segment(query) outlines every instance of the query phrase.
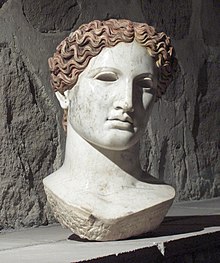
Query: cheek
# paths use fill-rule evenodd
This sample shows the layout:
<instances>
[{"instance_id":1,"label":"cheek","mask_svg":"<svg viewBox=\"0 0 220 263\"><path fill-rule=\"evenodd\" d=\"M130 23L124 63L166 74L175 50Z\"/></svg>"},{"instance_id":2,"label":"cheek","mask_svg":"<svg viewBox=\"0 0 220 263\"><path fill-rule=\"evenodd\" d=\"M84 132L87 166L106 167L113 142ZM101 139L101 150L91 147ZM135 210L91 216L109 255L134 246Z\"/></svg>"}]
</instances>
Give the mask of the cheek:
<instances>
[{"instance_id":1,"label":"cheek","mask_svg":"<svg viewBox=\"0 0 220 263\"><path fill-rule=\"evenodd\" d=\"M86 81L78 86L74 87L73 93L70 102L70 110L73 115L83 114L84 115L89 113L91 109L91 104L94 99L93 96L94 92L91 89L87 84Z\"/></svg>"},{"instance_id":2,"label":"cheek","mask_svg":"<svg viewBox=\"0 0 220 263\"><path fill-rule=\"evenodd\" d=\"M97 125L101 125L105 120L107 116L107 95L106 96L106 97L101 95L100 92L96 92L92 89L91 88L89 84L88 83L87 89L81 89L79 86L79 90L75 93L70 102L69 113L68 112L71 123L75 126L74 127L78 126L86 129L90 129L94 127L97 129Z\"/></svg>"},{"instance_id":3,"label":"cheek","mask_svg":"<svg viewBox=\"0 0 220 263\"><path fill-rule=\"evenodd\" d=\"M154 95L150 93L143 93L142 100L143 107L145 111L148 111L148 109L151 109L152 105L153 107L154 101Z\"/></svg>"},{"instance_id":4,"label":"cheek","mask_svg":"<svg viewBox=\"0 0 220 263\"><path fill-rule=\"evenodd\" d=\"M153 95L149 93L144 93L146 94L142 94L142 99L139 105L136 109L136 118L138 127L142 128L145 127L152 110L154 103L154 95Z\"/></svg>"}]
</instances>

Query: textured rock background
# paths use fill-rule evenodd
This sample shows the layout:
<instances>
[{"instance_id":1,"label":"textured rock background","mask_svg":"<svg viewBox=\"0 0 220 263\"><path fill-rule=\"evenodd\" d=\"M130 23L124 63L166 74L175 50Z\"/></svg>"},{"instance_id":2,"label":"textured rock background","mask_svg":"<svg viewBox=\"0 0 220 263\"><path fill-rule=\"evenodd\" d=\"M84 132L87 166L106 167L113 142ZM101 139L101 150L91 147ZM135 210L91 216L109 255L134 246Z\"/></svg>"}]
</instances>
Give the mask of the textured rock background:
<instances>
[{"instance_id":1,"label":"textured rock background","mask_svg":"<svg viewBox=\"0 0 220 263\"><path fill-rule=\"evenodd\" d=\"M175 80L168 90L166 94L155 106L152 116L141 144L141 159L144 167L157 177L162 178L177 189L177 200L196 199L208 198L220 195L220 140L219 136L220 120L220 86L220 2L216 0L161 0L95 0L91 1L79 0L52 1L48 0L0 0L0 115L1 119L0 126L0 228L19 227L46 224L53 221L50 211L47 207L45 195L43 190L42 179L60 166L62 162L64 146L64 137L60 123L61 113L58 104L50 87L47 60L55 50L57 45L69 32L85 22L95 19L118 18L127 18L135 21L146 22L171 36L179 61L179 68Z\"/></svg>"}]
</instances>

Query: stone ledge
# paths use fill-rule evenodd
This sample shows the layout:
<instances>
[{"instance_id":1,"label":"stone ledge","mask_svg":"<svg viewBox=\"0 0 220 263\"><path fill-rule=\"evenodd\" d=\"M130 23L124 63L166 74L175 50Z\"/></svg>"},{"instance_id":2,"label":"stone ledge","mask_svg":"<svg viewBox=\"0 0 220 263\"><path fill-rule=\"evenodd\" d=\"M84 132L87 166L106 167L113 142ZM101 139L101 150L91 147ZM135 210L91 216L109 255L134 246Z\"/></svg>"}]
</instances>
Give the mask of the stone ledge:
<instances>
[{"instance_id":1,"label":"stone ledge","mask_svg":"<svg viewBox=\"0 0 220 263\"><path fill-rule=\"evenodd\" d=\"M74 235L67 229L63 229L58 225L28 229L22 231L4 232L0 233L0 262L19 262L23 263L28 262L38 262L42 263L54 262L70 262L74 263L81 262L98 262L113 262L140 263L144 262L157 263L161 262L164 263L189 263L193 262L204 263L216 263L220 262L220 197L212 200L193 202L188 202L175 204L162 224L158 229L150 233L134 238L120 241L104 242L91 242L80 239Z\"/></svg>"},{"instance_id":2,"label":"stone ledge","mask_svg":"<svg viewBox=\"0 0 220 263\"><path fill-rule=\"evenodd\" d=\"M188 263L192 262L207 263L213 263L220 262L220 227L211 227L207 228L200 232L194 232L190 234L185 234L180 237L175 236L170 239L168 237L158 237L158 241L153 242L151 245L146 242L146 247L132 250L122 253L111 255L90 260L77 261L77 262L83 262L90 263L94 262L99 263L106 263L115 262L113 263L124 262L128 263L133 262L144 263L148 262L155 263L164 262L170 263L172 262L179 263L183 262ZM197 257L200 260L196 260ZM162 238L162 241L159 240Z\"/></svg>"}]
</instances>

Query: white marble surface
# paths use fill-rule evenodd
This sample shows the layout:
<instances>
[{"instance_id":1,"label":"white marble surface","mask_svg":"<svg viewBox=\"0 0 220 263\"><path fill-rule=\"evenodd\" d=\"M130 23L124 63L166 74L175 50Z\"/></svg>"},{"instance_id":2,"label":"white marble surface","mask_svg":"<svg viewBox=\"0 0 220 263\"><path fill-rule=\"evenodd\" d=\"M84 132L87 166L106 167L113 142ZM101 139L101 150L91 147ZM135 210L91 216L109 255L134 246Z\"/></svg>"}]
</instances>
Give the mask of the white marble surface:
<instances>
[{"instance_id":1,"label":"white marble surface","mask_svg":"<svg viewBox=\"0 0 220 263\"><path fill-rule=\"evenodd\" d=\"M48 199L56 217L62 224L68 227L76 234L83 238L101 241L122 239L152 230L160 224L172 203L175 193L173 188L160 182L148 175L142 170L139 159L139 140L144 131L155 101L157 82L157 74L155 62L144 47L135 41L131 43L120 43L111 48L104 48L99 55L93 57L86 68L80 75L76 85L71 90L65 91L64 95L57 94L61 106L68 109L66 150L64 163L62 167L44 180L44 184Z\"/></svg>"}]
</instances>

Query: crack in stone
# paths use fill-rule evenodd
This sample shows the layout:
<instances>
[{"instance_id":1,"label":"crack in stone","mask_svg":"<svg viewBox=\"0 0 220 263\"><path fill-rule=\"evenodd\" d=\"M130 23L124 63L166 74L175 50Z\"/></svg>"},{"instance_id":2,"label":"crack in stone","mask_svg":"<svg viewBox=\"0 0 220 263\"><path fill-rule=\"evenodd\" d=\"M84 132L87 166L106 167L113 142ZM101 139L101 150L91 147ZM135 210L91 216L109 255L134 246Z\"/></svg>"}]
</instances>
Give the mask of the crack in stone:
<instances>
[{"instance_id":1,"label":"crack in stone","mask_svg":"<svg viewBox=\"0 0 220 263\"><path fill-rule=\"evenodd\" d=\"M0 0L0 8L8 1L6 0Z\"/></svg>"},{"instance_id":2,"label":"crack in stone","mask_svg":"<svg viewBox=\"0 0 220 263\"><path fill-rule=\"evenodd\" d=\"M159 161L160 159L159 166L159 178L160 180L164 180L165 171L166 157L168 146L168 140L166 136L162 142L162 145L160 153L160 156Z\"/></svg>"}]
</instances>

